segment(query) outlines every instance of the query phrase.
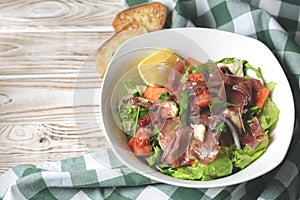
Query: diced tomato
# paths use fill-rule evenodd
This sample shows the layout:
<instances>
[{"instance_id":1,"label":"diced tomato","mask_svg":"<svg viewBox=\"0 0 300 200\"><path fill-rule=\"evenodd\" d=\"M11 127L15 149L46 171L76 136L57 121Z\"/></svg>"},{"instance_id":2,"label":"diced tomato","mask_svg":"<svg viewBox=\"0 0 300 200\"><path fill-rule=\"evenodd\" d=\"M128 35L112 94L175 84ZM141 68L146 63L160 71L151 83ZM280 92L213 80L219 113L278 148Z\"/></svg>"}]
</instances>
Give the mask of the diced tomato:
<instances>
[{"instance_id":1,"label":"diced tomato","mask_svg":"<svg viewBox=\"0 0 300 200\"><path fill-rule=\"evenodd\" d=\"M204 89L206 90L201 90L200 93L197 94L194 100L194 103L200 106L201 107L207 107L211 101L211 97L208 91L209 90Z\"/></svg>"},{"instance_id":2,"label":"diced tomato","mask_svg":"<svg viewBox=\"0 0 300 200\"><path fill-rule=\"evenodd\" d=\"M169 92L170 90L166 88L156 87L152 87L148 86L146 89L146 90L143 96L146 98L154 101L159 99L160 95L166 92Z\"/></svg>"},{"instance_id":3,"label":"diced tomato","mask_svg":"<svg viewBox=\"0 0 300 200\"><path fill-rule=\"evenodd\" d=\"M143 138L133 137L129 140L128 144L132 151L136 156L148 156L152 154L152 145L151 147L149 139Z\"/></svg>"},{"instance_id":4,"label":"diced tomato","mask_svg":"<svg viewBox=\"0 0 300 200\"><path fill-rule=\"evenodd\" d=\"M189 159L189 164L191 165L195 164L196 160L195 162L195 159Z\"/></svg>"},{"instance_id":5,"label":"diced tomato","mask_svg":"<svg viewBox=\"0 0 300 200\"><path fill-rule=\"evenodd\" d=\"M128 145L131 149L133 153L137 156L148 156L152 154L152 147L150 143L150 137L151 133L150 129L144 128L139 128L135 136L134 136L129 140Z\"/></svg>"},{"instance_id":6,"label":"diced tomato","mask_svg":"<svg viewBox=\"0 0 300 200\"><path fill-rule=\"evenodd\" d=\"M189 74L189 80L193 82L200 82L204 81L204 78L202 74Z\"/></svg>"}]
</instances>

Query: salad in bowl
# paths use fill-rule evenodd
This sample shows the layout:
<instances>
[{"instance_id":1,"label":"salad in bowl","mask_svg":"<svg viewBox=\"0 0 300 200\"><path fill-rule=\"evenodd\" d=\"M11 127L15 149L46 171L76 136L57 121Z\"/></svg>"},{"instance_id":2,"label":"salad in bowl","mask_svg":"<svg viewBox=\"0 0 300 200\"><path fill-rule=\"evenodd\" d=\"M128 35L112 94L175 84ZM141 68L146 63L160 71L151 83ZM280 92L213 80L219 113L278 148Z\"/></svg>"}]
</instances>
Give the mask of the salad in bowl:
<instances>
[{"instance_id":1,"label":"salad in bowl","mask_svg":"<svg viewBox=\"0 0 300 200\"><path fill-rule=\"evenodd\" d=\"M270 140L270 133L275 126L279 116L279 109L272 100L271 95L276 85L274 82L266 82L259 67L252 66L248 61L237 58L224 58L217 61L209 60L205 62L199 62L196 58L190 57L184 58L169 49L160 49L146 56L138 62L134 68L140 78L122 79L122 86L125 92L118 100L116 111L114 117L119 127L127 139L127 144L132 153L148 166L161 173L179 179L208 181L233 174L247 167L267 150Z\"/></svg>"}]
</instances>

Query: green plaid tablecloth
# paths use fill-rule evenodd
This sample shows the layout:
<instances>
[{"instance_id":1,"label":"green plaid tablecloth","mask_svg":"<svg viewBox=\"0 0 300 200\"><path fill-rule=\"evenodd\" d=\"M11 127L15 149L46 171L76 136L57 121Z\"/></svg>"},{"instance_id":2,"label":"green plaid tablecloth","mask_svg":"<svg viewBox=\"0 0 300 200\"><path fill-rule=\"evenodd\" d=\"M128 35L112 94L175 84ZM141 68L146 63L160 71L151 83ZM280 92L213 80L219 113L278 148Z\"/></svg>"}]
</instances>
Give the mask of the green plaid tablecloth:
<instances>
[{"instance_id":1,"label":"green plaid tablecloth","mask_svg":"<svg viewBox=\"0 0 300 200\"><path fill-rule=\"evenodd\" d=\"M51 163L36 166L30 165L18 165L0 176L0 199L82 199L172 199L176 200L187 199L191 200L198 199L300 199L300 158L298 154L300 150L299 109L300 94L299 90L300 62L300 41L300 0L286 0L282 1L270 0L245 0L241 1L207 0L161 0L169 9L169 13L166 28L195 26L219 29L249 36L258 39L267 45L278 59L288 76L294 94L296 105L296 124L291 146L284 162L274 170L263 176L245 183L226 187L206 189L195 189L179 187L155 182L130 170L120 163L110 150L104 150L96 156L101 159L101 163L91 154ZM146 0L126 0L127 5L132 6L146 2Z\"/></svg>"}]
</instances>

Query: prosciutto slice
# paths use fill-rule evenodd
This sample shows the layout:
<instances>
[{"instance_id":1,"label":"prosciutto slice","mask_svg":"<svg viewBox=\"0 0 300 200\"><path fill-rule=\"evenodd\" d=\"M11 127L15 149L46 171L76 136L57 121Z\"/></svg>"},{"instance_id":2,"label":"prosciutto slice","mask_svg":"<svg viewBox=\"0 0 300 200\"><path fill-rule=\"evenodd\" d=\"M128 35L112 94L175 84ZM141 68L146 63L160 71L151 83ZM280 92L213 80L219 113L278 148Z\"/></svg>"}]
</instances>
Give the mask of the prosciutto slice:
<instances>
[{"instance_id":1,"label":"prosciutto slice","mask_svg":"<svg viewBox=\"0 0 300 200\"><path fill-rule=\"evenodd\" d=\"M246 128L246 132L242 133L241 137L243 145L246 145L252 148L252 149L256 148L259 143L266 139L267 139L267 137L262 130L258 120L256 116L254 119L253 117L252 123L248 126Z\"/></svg>"},{"instance_id":2,"label":"prosciutto slice","mask_svg":"<svg viewBox=\"0 0 300 200\"><path fill-rule=\"evenodd\" d=\"M185 69L186 65L185 61L180 59L174 66L171 70L169 75L168 78L167 86L166 87L173 91L177 90L177 89L180 84L180 80L183 73Z\"/></svg>"},{"instance_id":3,"label":"prosciutto slice","mask_svg":"<svg viewBox=\"0 0 300 200\"><path fill-rule=\"evenodd\" d=\"M194 139L191 144L189 151L190 156L195 158L198 159L201 164L207 165L213 161L220 150L220 146L218 145L218 141L214 134L211 132L209 132L206 136L204 141L202 142L199 140Z\"/></svg>"},{"instance_id":4,"label":"prosciutto slice","mask_svg":"<svg viewBox=\"0 0 300 200\"><path fill-rule=\"evenodd\" d=\"M220 132L213 132L209 131L206 135L204 141L197 140L193 136L193 129L188 126L182 126L178 118L176 119L169 119L167 120L163 129L162 134L159 139L160 144L163 150L162 161L165 164L169 164L173 167L183 166L189 164L189 159L192 158L198 159L201 164L207 165L213 161L216 156L220 151L219 140ZM206 125L210 127L209 130L212 130L212 126L216 126L220 121L219 119L215 119L209 118L210 122Z\"/></svg>"},{"instance_id":5,"label":"prosciutto slice","mask_svg":"<svg viewBox=\"0 0 300 200\"><path fill-rule=\"evenodd\" d=\"M224 81L226 88L226 92L227 98L230 102L239 106L240 106L241 110L243 110L245 106L251 105L249 106L255 105L257 98L258 98L260 89L264 86L262 84L259 80L251 78L243 78L227 74L224 74Z\"/></svg>"},{"instance_id":6,"label":"prosciutto slice","mask_svg":"<svg viewBox=\"0 0 300 200\"><path fill-rule=\"evenodd\" d=\"M168 120L167 120L166 124L159 139L161 145L163 150L164 150L162 157L162 162L165 164L169 164L173 167L176 167L188 164L189 158L187 153L188 151L190 141L193 133L193 129L190 127L186 126L182 126L179 120L179 119L172 120L170 119Z\"/></svg>"}]
</instances>

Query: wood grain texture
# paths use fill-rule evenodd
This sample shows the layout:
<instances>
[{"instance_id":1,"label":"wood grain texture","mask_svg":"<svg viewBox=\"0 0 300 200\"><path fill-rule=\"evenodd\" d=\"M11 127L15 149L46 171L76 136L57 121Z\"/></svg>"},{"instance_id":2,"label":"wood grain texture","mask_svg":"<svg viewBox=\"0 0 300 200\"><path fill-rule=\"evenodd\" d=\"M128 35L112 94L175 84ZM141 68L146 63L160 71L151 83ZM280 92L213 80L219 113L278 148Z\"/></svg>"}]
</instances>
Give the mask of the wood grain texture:
<instances>
[{"instance_id":1,"label":"wood grain texture","mask_svg":"<svg viewBox=\"0 0 300 200\"><path fill-rule=\"evenodd\" d=\"M63 122L59 124L30 124L8 125L0 125L0 129L1 133L0 138L0 152L1 156L0 163L0 174L12 167L21 164L39 164L51 161L56 161L89 153L96 153L99 148L108 148L107 144L102 132L97 125L94 125L90 123L86 124L62 124Z\"/></svg>"},{"instance_id":2,"label":"wood grain texture","mask_svg":"<svg viewBox=\"0 0 300 200\"><path fill-rule=\"evenodd\" d=\"M12 75L20 74L22 75L27 74L68 73L78 73L81 68L87 65L94 65L93 53L95 53L98 47L114 33L110 32L56 32L40 33L33 32L29 33L14 33L9 35L4 33L0 33L0 74L3 75L14 74Z\"/></svg>"},{"instance_id":3,"label":"wood grain texture","mask_svg":"<svg viewBox=\"0 0 300 200\"><path fill-rule=\"evenodd\" d=\"M99 106L100 88L101 80L98 74L95 74L95 76L81 77L76 76L67 78L60 77L56 78L24 78L0 80L0 84L2 100L0 115L0 124L15 123L19 122L34 123L57 122L73 122L77 115L82 121L86 117L88 121L93 117L97 120L99 113Z\"/></svg>"},{"instance_id":4,"label":"wood grain texture","mask_svg":"<svg viewBox=\"0 0 300 200\"><path fill-rule=\"evenodd\" d=\"M80 76L76 75L65 77L56 77L44 75L37 75L26 78L0 78L1 97L0 106L0 173L5 171L9 168L22 163L33 164L39 164L51 161L55 161L88 153L96 152L100 148L107 148L107 144L104 138L102 128L99 122L100 113L99 108L100 86L102 80L97 73Z\"/></svg>"},{"instance_id":5,"label":"wood grain texture","mask_svg":"<svg viewBox=\"0 0 300 200\"><path fill-rule=\"evenodd\" d=\"M100 45L113 34L111 23L116 13L125 8L121 0L89 0L83 1L71 0L0 0L0 175L10 168L20 164L39 164L58 161L64 159L98 151L103 148L108 148L107 143L103 135L103 129L99 121L100 114L99 109L99 100L102 81L94 65L93 54Z\"/></svg>"},{"instance_id":6,"label":"wood grain texture","mask_svg":"<svg viewBox=\"0 0 300 200\"><path fill-rule=\"evenodd\" d=\"M116 14L124 8L124 6L120 0L86 0L82 1L78 0L2 0L0 3L0 26L2 30L7 32L26 31L32 31L36 30L43 31L65 31L69 29L82 31L85 30L92 31L104 29L112 30L111 25L113 19Z\"/></svg>"}]
</instances>

